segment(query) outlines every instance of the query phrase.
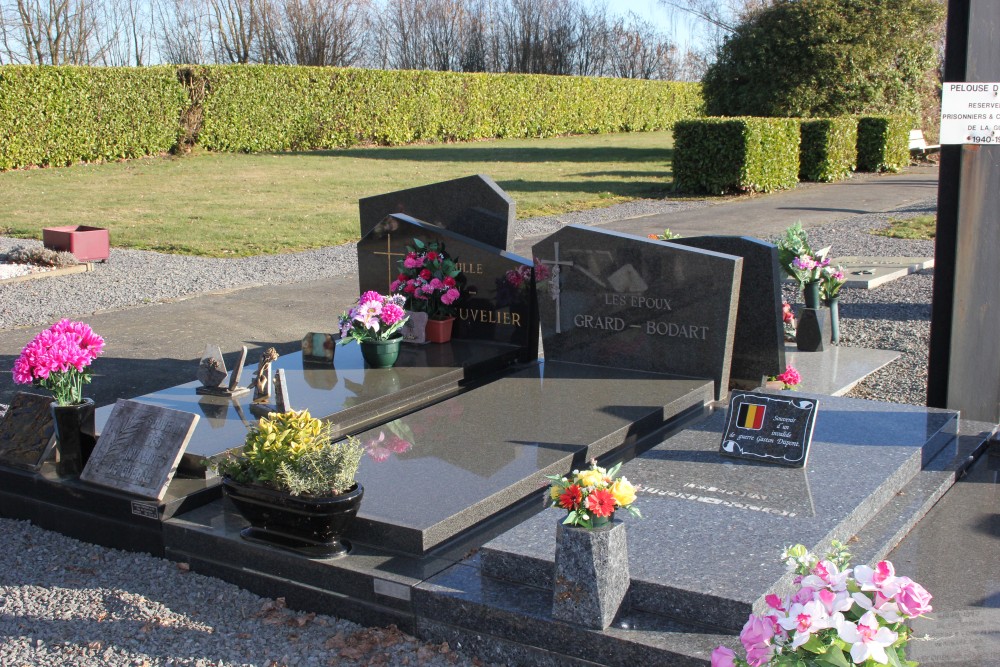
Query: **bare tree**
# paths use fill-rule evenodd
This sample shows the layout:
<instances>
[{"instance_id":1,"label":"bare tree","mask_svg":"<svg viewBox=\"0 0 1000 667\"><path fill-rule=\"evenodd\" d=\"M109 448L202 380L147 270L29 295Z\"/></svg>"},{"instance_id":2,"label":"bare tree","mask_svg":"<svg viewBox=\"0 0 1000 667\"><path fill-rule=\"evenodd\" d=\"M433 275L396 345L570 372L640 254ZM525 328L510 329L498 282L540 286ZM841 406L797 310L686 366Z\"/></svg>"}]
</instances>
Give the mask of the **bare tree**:
<instances>
[{"instance_id":1,"label":"bare tree","mask_svg":"<svg viewBox=\"0 0 1000 667\"><path fill-rule=\"evenodd\" d=\"M12 0L2 6L2 36L7 58L12 61L54 65L66 64L85 65L99 60L106 46L99 40L100 8L96 0Z\"/></svg>"},{"instance_id":2,"label":"bare tree","mask_svg":"<svg viewBox=\"0 0 1000 667\"><path fill-rule=\"evenodd\" d=\"M283 29L285 45L282 51L288 61L301 65L328 66L350 66L358 63L363 55L366 21L369 4L364 0L285 0ZM264 24L271 25L270 19Z\"/></svg>"},{"instance_id":3,"label":"bare tree","mask_svg":"<svg viewBox=\"0 0 1000 667\"><path fill-rule=\"evenodd\" d=\"M157 47L162 61L177 64L201 64L209 61L208 46L209 7L203 0L155 0L153 7Z\"/></svg>"},{"instance_id":4,"label":"bare tree","mask_svg":"<svg viewBox=\"0 0 1000 667\"><path fill-rule=\"evenodd\" d=\"M612 27L610 33L611 48L610 53L611 73L615 76L626 78L672 78L677 69L674 63L676 50L662 34L650 23L631 12L625 17L619 18Z\"/></svg>"},{"instance_id":5,"label":"bare tree","mask_svg":"<svg viewBox=\"0 0 1000 667\"><path fill-rule=\"evenodd\" d=\"M242 64L249 63L256 49L261 27L261 16L260 5L263 0L209 0L209 41L216 61Z\"/></svg>"}]
</instances>

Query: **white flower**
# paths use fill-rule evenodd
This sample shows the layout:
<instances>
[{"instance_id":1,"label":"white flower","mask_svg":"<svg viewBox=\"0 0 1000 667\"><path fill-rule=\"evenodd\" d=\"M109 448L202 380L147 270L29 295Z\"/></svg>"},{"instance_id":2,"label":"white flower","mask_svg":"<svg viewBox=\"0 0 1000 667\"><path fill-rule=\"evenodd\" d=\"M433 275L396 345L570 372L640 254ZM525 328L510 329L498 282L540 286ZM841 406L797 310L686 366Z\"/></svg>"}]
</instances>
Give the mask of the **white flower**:
<instances>
[{"instance_id":1,"label":"white flower","mask_svg":"<svg viewBox=\"0 0 1000 667\"><path fill-rule=\"evenodd\" d=\"M891 646L896 640L899 635L885 627L880 627L878 620L873 611L868 611L860 618L856 624L841 617L837 617L836 624L839 637L844 641L852 645L850 651L852 659L856 664L861 664L870 658L879 664L888 664L889 660L884 648Z\"/></svg>"},{"instance_id":2,"label":"white flower","mask_svg":"<svg viewBox=\"0 0 1000 667\"><path fill-rule=\"evenodd\" d=\"M852 595L853 600L861 607L867 611L871 611L880 616L888 622L895 623L904 619L904 616L900 614L898 607L895 602L889 600L876 591L874 601L863 593L857 592Z\"/></svg>"},{"instance_id":3,"label":"white flower","mask_svg":"<svg viewBox=\"0 0 1000 667\"><path fill-rule=\"evenodd\" d=\"M804 604L796 603L792 605L787 616L778 620L779 625L787 631L794 631L795 634L790 648L795 649L809 641L812 633L832 627L832 620L821 602L817 600L813 600Z\"/></svg>"}]
</instances>

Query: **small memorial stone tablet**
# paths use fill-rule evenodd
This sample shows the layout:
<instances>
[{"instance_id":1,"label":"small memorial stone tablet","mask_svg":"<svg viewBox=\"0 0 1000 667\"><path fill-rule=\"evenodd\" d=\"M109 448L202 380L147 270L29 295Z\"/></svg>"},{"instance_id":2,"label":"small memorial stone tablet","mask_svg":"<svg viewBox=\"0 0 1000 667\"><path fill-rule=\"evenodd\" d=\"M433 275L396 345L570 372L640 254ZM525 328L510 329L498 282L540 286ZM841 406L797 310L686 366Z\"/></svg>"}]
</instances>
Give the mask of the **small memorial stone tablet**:
<instances>
[{"instance_id":1,"label":"small memorial stone tablet","mask_svg":"<svg viewBox=\"0 0 1000 667\"><path fill-rule=\"evenodd\" d=\"M334 335L327 333L308 332L302 340L302 346L303 362L316 363L332 364L334 359L335 345Z\"/></svg>"},{"instance_id":2,"label":"small memorial stone tablet","mask_svg":"<svg viewBox=\"0 0 1000 667\"><path fill-rule=\"evenodd\" d=\"M21 392L17 392L14 397L4 417L0 419L0 464L33 470L38 470L46 459L53 441L54 431L50 406L54 400L50 397Z\"/></svg>"},{"instance_id":3,"label":"small memorial stone tablet","mask_svg":"<svg viewBox=\"0 0 1000 667\"><path fill-rule=\"evenodd\" d=\"M795 467L804 467L812 437L818 401L806 398L778 396L752 392L738 392L731 396L725 430L722 437L721 451L723 455Z\"/></svg>"},{"instance_id":4,"label":"small memorial stone tablet","mask_svg":"<svg viewBox=\"0 0 1000 667\"><path fill-rule=\"evenodd\" d=\"M83 481L158 500L162 500L199 418L195 414L119 399L102 431L92 455L80 476Z\"/></svg>"}]
</instances>

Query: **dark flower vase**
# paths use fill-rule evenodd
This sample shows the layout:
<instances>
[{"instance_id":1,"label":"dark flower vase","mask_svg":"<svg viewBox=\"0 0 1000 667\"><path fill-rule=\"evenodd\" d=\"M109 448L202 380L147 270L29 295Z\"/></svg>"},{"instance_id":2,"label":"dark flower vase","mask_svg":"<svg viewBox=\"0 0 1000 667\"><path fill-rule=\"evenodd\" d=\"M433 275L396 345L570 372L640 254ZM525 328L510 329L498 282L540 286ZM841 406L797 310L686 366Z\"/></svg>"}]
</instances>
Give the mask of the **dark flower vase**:
<instances>
[{"instance_id":1,"label":"dark flower vase","mask_svg":"<svg viewBox=\"0 0 1000 667\"><path fill-rule=\"evenodd\" d=\"M839 344L839 296L828 299L827 304L830 310L831 324L831 328L832 332L831 337L831 344Z\"/></svg>"},{"instance_id":2,"label":"dark flower vase","mask_svg":"<svg viewBox=\"0 0 1000 667\"><path fill-rule=\"evenodd\" d=\"M817 279L804 284L803 289L803 295L805 306L806 308L817 309L821 308L820 295L820 283Z\"/></svg>"},{"instance_id":3,"label":"dark flower vase","mask_svg":"<svg viewBox=\"0 0 1000 667\"><path fill-rule=\"evenodd\" d=\"M251 525L241 531L241 536L246 540L280 548L314 558L335 558L347 555L351 544L342 538L355 519L364 493L363 486L356 484L345 493L327 497L298 496L256 485L243 484L224 476L222 482L224 491L239 512Z\"/></svg>"},{"instance_id":4,"label":"dark flower vase","mask_svg":"<svg viewBox=\"0 0 1000 667\"><path fill-rule=\"evenodd\" d=\"M362 341L360 344L362 355L365 361L370 367L379 369L386 368L391 368L396 363L400 350L400 345L403 340L402 334L399 334L385 341Z\"/></svg>"},{"instance_id":5,"label":"dark flower vase","mask_svg":"<svg viewBox=\"0 0 1000 667\"><path fill-rule=\"evenodd\" d=\"M51 408L56 440L56 471L61 476L79 475L89 459L96 443L95 431L95 407L93 399L84 399L80 404L61 406L53 401Z\"/></svg>"}]
</instances>

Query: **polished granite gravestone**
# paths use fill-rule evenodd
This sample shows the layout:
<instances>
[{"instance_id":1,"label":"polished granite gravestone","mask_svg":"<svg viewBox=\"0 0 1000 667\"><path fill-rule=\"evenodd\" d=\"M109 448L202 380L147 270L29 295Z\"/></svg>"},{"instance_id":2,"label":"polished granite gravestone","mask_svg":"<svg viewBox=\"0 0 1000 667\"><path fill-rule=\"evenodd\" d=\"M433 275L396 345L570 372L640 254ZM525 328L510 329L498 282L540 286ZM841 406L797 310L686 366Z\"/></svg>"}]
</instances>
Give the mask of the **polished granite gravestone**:
<instances>
[{"instance_id":1,"label":"polished granite gravestone","mask_svg":"<svg viewBox=\"0 0 1000 667\"><path fill-rule=\"evenodd\" d=\"M414 239L444 244L446 253L457 262L467 281L463 295L455 302L456 314L452 338L513 344L523 348L522 361L530 361L537 357L537 319L533 290L533 281L520 279L523 272L532 270L532 261L475 240L404 215L393 214L374 226L357 244L360 292L374 290L384 294L388 293L392 282L400 273L407 246L412 246Z\"/></svg>"},{"instance_id":2,"label":"polished granite gravestone","mask_svg":"<svg viewBox=\"0 0 1000 667\"><path fill-rule=\"evenodd\" d=\"M743 259L738 257L572 224L560 230L533 246L534 261L549 268L549 275L536 283L545 358L568 362L595 363L596 358L616 367L652 371L679 376L708 378L714 381L717 400L727 394Z\"/></svg>"},{"instance_id":3,"label":"polished granite gravestone","mask_svg":"<svg viewBox=\"0 0 1000 667\"><path fill-rule=\"evenodd\" d=\"M110 488L159 501L163 499L167 486L173 478L184 450L200 418L197 414L120 399L116 403L96 445L80 476L82 481Z\"/></svg>"},{"instance_id":4,"label":"polished granite gravestone","mask_svg":"<svg viewBox=\"0 0 1000 667\"><path fill-rule=\"evenodd\" d=\"M809 459L804 470L728 459L718 453L726 416L721 410L708 420L670 438L624 465L621 472L637 487L637 504L645 519L628 522L631 581L630 608L676 619L695 619L709 626L738 630L766 593L783 590L791 583L780 560L781 549L796 542L822 552L834 538L848 543L939 454L952 458L948 448L956 442L959 422L957 412L883 403L809 395L820 400ZM541 586L551 577L555 527L562 513L550 509L485 545L481 552L483 573L494 578Z\"/></svg>"},{"instance_id":5,"label":"polished granite gravestone","mask_svg":"<svg viewBox=\"0 0 1000 667\"><path fill-rule=\"evenodd\" d=\"M0 421L0 464L33 470L38 470L49 454L54 442L54 427L51 410L53 401L51 397L21 392L17 392Z\"/></svg>"},{"instance_id":6,"label":"polished granite gravestone","mask_svg":"<svg viewBox=\"0 0 1000 667\"><path fill-rule=\"evenodd\" d=\"M362 238L390 214L403 214L439 226L502 250L510 249L515 218L515 202L490 177L480 174L359 199L360 227Z\"/></svg>"},{"instance_id":7,"label":"polished granite gravestone","mask_svg":"<svg viewBox=\"0 0 1000 667\"><path fill-rule=\"evenodd\" d=\"M360 430L374 423L387 421L428 401L436 400L459 392L511 365L524 352L515 345L489 342L454 340L447 344L418 346L403 345L396 366L388 369L367 368L358 345L353 343L336 346L333 363L304 362L302 352L282 356L272 363L273 371L284 370L289 401L297 409L308 409L312 416L328 420L335 438ZM212 473L207 467L211 458L242 446L248 427L257 420L251 409L252 395L246 394L230 398L197 394L198 381L194 381L133 399L149 405L189 412L204 417L196 427L179 466L184 474L204 477ZM99 432L110 414L111 405L96 410L96 425Z\"/></svg>"},{"instance_id":8,"label":"polished granite gravestone","mask_svg":"<svg viewBox=\"0 0 1000 667\"><path fill-rule=\"evenodd\" d=\"M673 239L671 243L713 251L743 258L743 270L741 278L730 378L750 387L757 386L763 377L777 375L784 372L786 368L782 307L781 276L776 245L754 238L731 236L702 236Z\"/></svg>"}]
</instances>

